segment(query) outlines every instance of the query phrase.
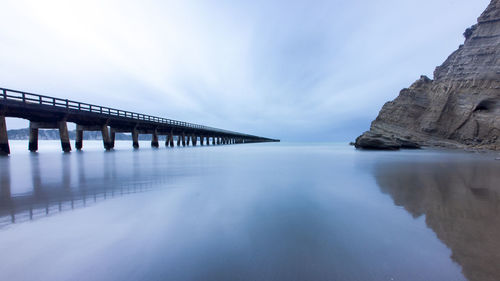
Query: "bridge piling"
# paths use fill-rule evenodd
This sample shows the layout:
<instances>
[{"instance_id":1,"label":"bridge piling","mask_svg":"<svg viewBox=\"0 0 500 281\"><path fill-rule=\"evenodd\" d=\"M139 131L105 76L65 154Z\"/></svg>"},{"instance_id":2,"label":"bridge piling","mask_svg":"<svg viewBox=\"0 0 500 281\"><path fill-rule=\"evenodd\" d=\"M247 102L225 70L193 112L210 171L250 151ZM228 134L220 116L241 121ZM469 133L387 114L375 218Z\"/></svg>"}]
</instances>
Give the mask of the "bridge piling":
<instances>
[{"instance_id":1,"label":"bridge piling","mask_svg":"<svg viewBox=\"0 0 500 281\"><path fill-rule=\"evenodd\" d=\"M198 136L194 134L192 136L192 145L195 146L197 145L197 142Z\"/></svg>"},{"instance_id":2,"label":"bridge piling","mask_svg":"<svg viewBox=\"0 0 500 281\"><path fill-rule=\"evenodd\" d=\"M61 145L63 152L67 152L66 153L71 151L71 147L68 130L67 126L67 122L65 120L63 121L58 122L59 132L60 133Z\"/></svg>"},{"instance_id":3,"label":"bridge piling","mask_svg":"<svg viewBox=\"0 0 500 281\"><path fill-rule=\"evenodd\" d=\"M83 130L79 130L77 125L76 135L75 144L76 149L78 150L82 150L83 146Z\"/></svg>"},{"instance_id":4,"label":"bridge piling","mask_svg":"<svg viewBox=\"0 0 500 281\"><path fill-rule=\"evenodd\" d=\"M139 147L138 134L139 136L137 129L134 128L132 131L133 148L136 149L140 148Z\"/></svg>"},{"instance_id":5,"label":"bridge piling","mask_svg":"<svg viewBox=\"0 0 500 281\"><path fill-rule=\"evenodd\" d=\"M203 146L204 144L204 136L200 136L200 145Z\"/></svg>"},{"instance_id":6,"label":"bridge piling","mask_svg":"<svg viewBox=\"0 0 500 281\"><path fill-rule=\"evenodd\" d=\"M10 149L8 141L7 129L6 125L5 116L1 115L0 116L0 155L9 155L10 153Z\"/></svg>"},{"instance_id":7,"label":"bridge piling","mask_svg":"<svg viewBox=\"0 0 500 281\"><path fill-rule=\"evenodd\" d=\"M101 130L102 137L103 141L103 145L106 151L107 150L111 150L113 146L110 135L109 130L107 125L102 125Z\"/></svg>"},{"instance_id":8,"label":"bridge piling","mask_svg":"<svg viewBox=\"0 0 500 281\"><path fill-rule=\"evenodd\" d=\"M181 135L178 135L177 138L177 146L178 148L181 144Z\"/></svg>"},{"instance_id":9,"label":"bridge piling","mask_svg":"<svg viewBox=\"0 0 500 281\"><path fill-rule=\"evenodd\" d=\"M34 152L36 152L38 149L38 137L39 129L32 126L32 122L30 122L29 135L29 143L28 147L29 151Z\"/></svg>"},{"instance_id":10,"label":"bridge piling","mask_svg":"<svg viewBox=\"0 0 500 281\"><path fill-rule=\"evenodd\" d=\"M114 149L116 136L116 132L114 128L110 127L110 145L112 149Z\"/></svg>"},{"instance_id":11,"label":"bridge piling","mask_svg":"<svg viewBox=\"0 0 500 281\"><path fill-rule=\"evenodd\" d=\"M173 131L171 131L168 137L170 143L170 147L174 147L174 140Z\"/></svg>"},{"instance_id":12,"label":"bridge piling","mask_svg":"<svg viewBox=\"0 0 500 281\"><path fill-rule=\"evenodd\" d=\"M182 146L185 147L186 145L186 137L184 132L182 132Z\"/></svg>"},{"instance_id":13,"label":"bridge piling","mask_svg":"<svg viewBox=\"0 0 500 281\"><path fill-rule=\"evenodd\" d=\"M159 147L158 134L156 129L155 129L152 134L151 147L157 148Z\"/></svg>"}]
</instances>

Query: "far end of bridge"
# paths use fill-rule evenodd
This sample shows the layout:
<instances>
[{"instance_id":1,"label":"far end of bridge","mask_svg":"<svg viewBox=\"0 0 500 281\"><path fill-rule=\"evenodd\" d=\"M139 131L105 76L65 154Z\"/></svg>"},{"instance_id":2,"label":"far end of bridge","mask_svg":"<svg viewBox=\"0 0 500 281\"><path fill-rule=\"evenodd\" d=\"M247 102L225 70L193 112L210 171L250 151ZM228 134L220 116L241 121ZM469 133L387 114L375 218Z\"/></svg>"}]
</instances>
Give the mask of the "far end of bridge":
<instances>
[{"instance_id":1,"label":"far end of bridge","mask_svg":"<svg viewBox=\"0 0 500 281\"><path fill-rule=\"evenodd\" d=\"M38 130L43 129L59 129L62 150L69 153L72 149L68 131L67 122L76 123L76 134L75 147L79 150L83 149L83 137L85 131L101 131L104 149L109 150L114 148L116 132L131 133L133 148L139 149L139 134L151 134L151 147L159 147L159 140L158 136L162 135L166 136L165 146L169 147L180 146L196 146L198 142L202 145L214 145L271 142L279 142L280 140L251 135L217 128L127 111L64 99L3 88L0 88L0 155L6 155L10 153L5 117L12 117L30 120L29 132L30 132L28 149L33 152L38 151Z\"/></svg>"}]
</instances>

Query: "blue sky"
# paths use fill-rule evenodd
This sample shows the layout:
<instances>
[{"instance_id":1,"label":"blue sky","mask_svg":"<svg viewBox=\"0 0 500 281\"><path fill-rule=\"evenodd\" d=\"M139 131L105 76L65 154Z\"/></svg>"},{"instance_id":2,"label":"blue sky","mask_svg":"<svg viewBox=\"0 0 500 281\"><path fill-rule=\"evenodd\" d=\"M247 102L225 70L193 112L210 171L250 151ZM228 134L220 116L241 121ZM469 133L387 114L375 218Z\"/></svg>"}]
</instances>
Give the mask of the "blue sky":
<instances>
[{"instance_id":1,"label":"blue sky","mask_svg":"<svg viewBox=\"0 0 500 281\"><path fill-rule=\"evenodd\" d=\"M291 141L350 141L367 129L384 103L396 97L400 89L407 87L422 74L432 77L433 69L463 42L463 30L473 24L488 4L489 0L430 0L408 1L395 0L373 1L360 0L342 1L223 1L184 0L180 1L49 1L1 0L2 21L0 28L0 86L76 100ZM8 119L8 128L26 127L28 122Z\"/></svg>"}]
</instances>

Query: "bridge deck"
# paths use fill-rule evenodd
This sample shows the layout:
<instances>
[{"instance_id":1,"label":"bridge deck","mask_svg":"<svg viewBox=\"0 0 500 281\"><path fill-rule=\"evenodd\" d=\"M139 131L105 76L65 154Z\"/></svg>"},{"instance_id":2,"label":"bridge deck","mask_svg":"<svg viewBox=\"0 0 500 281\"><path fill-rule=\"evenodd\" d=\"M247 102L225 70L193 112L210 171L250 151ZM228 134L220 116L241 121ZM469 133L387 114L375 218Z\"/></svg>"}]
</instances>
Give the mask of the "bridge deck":
<instances>
[{"instance_id":1,"label":"bridge deck","mask_svg":"<svg viewBox=\"0 0 500 281\"><path fill-rule=\"evenodd\" d=\"M159 135L169 135L173 147L173 135L182 136L184 143L186 135L197 139L192 139L194 146L199 136L202 142L204 137L218 138L218 143L236 143L238 139L242 142L263 142L280 141L272 139L196 124L112 108L91 104L15 90L0 88L0 120L0 124L0 142L0 148L5 154L5 148L1 148L6 141L8 150L8 142L6 134L5 117L14 117L26 119L39 124L31 128L59 128L61 133L61 141L63 142L62 136L67 129L66 125L54 125L63 122L74 122L84 130L101 130L96 128L110 127L113 132L126 132L152 134L154 139ZM109 135L103 130L103 139ZM32 138L37 142L37 135ZM32 132L38 135L38 130Z\"/></svg>"}]
</instances>

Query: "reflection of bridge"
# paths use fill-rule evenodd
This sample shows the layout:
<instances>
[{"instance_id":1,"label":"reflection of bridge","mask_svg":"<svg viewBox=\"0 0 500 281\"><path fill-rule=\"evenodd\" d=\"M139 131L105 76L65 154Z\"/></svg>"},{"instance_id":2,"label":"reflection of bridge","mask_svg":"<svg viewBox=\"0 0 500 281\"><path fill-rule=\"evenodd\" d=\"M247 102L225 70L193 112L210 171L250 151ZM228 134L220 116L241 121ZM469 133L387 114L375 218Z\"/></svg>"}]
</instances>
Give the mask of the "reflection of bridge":
<instances>
[{"instance_id":1,"label":"reflection of bridge","mask_svg":"<svg viewBox=\"0 0 500 281\"><path fill-rule=\"evenodd\" d=\"M97 166L93 163L91 173L87 174L85 170L85 163L81 153L76 159L62 154L61 171L51 168L51 176L43 172L37 155L30 156L26 168L31 168L31 177L21 185L12 183L16 179L11 176L10 160L0 162L0 228L7 225L50 215L72 209L88 206L100 201L133 193L147 192L156 189L167 187L172 183L172 175L179 175L175 173L160 173L156 167L150 172L146 168L141 170L142 163L138 161L130 167L123 166L121 169L117 169L112 155L103 155L103 159L91 159L90 163L98 162ZM77 171L71 171L71 160L77 160ZM20 193L26 186L30 190ZM97 174L92 171L103 171Z\"/></svg>"},{"instance_id":2,"label":"reflection of bridge","mask_svg":"<svg viewBox=\"0 0 500 281\"><path fill-rule=\"evenodd\" d=\"M111 187L95 188L79 190L58 190L51 192L45 192L43 196L32 194L16 196L10 196L8 186L2 186L0 201L0 227L13 223L31 220L56 213L83 207L104 200L133 193L144 192L152 190L166 181L159 180L157 181L137 182L133 182L115 187Z\"/></svg>"},{"instance_id":3,"label":"reflection of bridge","mask_svg":"<svg viewBox=\"0 0 500 281\"><path fill-rule=\"evenodd\" d=\"M71 148L67 126L67 122L77 123L77 131L75 145L78 150L83 148L83 131L101 131L105 150L114 148L115 132L128 132L132 134L134 149L139 147L138 134L152 134L151 146L159 147L158 135L167 135L165 146L174 146L174 136L177 136L177 146L191 144L195 146L199 140L201 145L213 143L211 145L259 142L280 141L267 138L230 131L201 125L147 115L63 99L0 88L0 154L10 154L5 117L16 117L30 120L30 132L29 151L36 151L38 147L38 130L50 128L59 129L62 148L64 152L70 152Z\"/></svg>"}]
</instances>

